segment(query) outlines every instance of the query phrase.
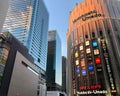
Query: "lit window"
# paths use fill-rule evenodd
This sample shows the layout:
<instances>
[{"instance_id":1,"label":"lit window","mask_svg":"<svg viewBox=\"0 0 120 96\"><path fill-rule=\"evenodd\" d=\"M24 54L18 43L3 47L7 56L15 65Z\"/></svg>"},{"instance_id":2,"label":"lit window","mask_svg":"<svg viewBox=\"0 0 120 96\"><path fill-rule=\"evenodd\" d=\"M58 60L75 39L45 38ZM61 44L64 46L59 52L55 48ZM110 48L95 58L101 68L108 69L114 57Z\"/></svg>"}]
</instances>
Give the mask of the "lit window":
<instances>
[{"instance_id":1,"label":"lit window","mask_svg":"<svg viewBox=\"0 0 120 96\"><path fill-rule=\"evenodd\" d=\"M97 41L93 41L92 44L93 47L97 47L98 46L98 42Z\"/></svg>"},{"instance_id":2,"label":"lit window","mask_svg":"<svg viewBox=\"0 0 120 96\"><path fill-rule=\"evenodd\" d=\"M75 55L76 59L78 56L78 52L76 52Z\"/></svg>"},{"instance_id":3,"label":"lit window","mask_svg":"<svg viewBox=\"0 0 120 96\"><path fill-rule=\"evenodd\" d=\"M90 41L86 41L85 44L86 46L90 45Z\"/></svg>"},{"instance_id":4,"label":"lit window","mask_svg":"<svg viewBox=\"0 0 120 96\"><path fill-rule=\"evenodd\" d=\"M83 45L80 46L80 51L83 50Z\"/></svg>"},{"instance_id":5,"label":"lit window","mask_svg":"<svg viewBox=\"0 0 120 96\"><path fill-rule=\"evenodd\" d=\"M96 59L95 57L95 62L96 64L100 64L101 62L101 60L98 56Z\"/></svg>"},{"instance_id":6,"label":"lit window","mask_svg":"<svg viewBox=\"0 0 120 96\"><path fill-rule=\"evenodd\" d=\"M76 65L79 65L79 60L76 60Z\"/></svg>"},{"instance_id":7,"label":"lit window","mask_svg":"<svg viewBox=\"0 0 120 96\"><path fill-rule=\"evenodd\" d=\"M93 65L89 65L88 68L89 71L93 71L94 69Z\"/></svg>"},{"instance_id":8,"label":"lit window","mask_svg":"<svg viewBox=\"0 0 120 96\"><path fill-rule=\"evenodd\" d=\"M83 58L81 61L81 65L82 67L85 66L85 60Z\"/></svg>"},{"instance_id":9,"label":"lit window","mask_svg":"<svg viewBox=\"0 0 120 96\"><path fill-rule=\"evenodd\" d=\"M91 53L91 52L90 48L87 48L86 51L87 54Z\"/></svg>"},{"instance_id":10,"label":"lit window","mask_svg":"<svg viewBox=\"0 0 120 96\"><path fill-rule=\"evenodd\" d=\"M85 76L86 76L86 70L83 69L82 71L82 75Z\"/></svg>"},{"instance_id":11,"label":"lit window","mask_svg":"<svg viewBox=\"0 0 120 96\"><path fill-rule=\"evenodd\" d=\"M94 50L94 55L98 55L99 54L99 50L97 49Z\"/></svg>"}]
</instances>

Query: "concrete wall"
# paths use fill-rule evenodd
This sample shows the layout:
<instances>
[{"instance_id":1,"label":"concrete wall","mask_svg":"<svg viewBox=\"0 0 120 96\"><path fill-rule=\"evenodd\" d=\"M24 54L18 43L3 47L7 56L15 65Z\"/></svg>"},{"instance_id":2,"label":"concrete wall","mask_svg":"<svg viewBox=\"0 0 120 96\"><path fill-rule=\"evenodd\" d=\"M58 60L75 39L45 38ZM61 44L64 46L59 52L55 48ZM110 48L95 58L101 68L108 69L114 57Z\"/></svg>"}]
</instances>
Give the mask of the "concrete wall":
<instances>
[{"instance_id":1,"label":"concrete wall","mask_svg":"<svg viewBox=\"0 0 120 96\"><path fill-rule=\"evenodd\" d=\"M31 64L21 53L17 52L14 66L12 75L10 84L8 94L8 96L37 96L37 92L38 82L39 78L38 80L38 75L37 75L32 71L28 69L28 65L30 67L37 72L37 68L36 70L35 65ZM22 63L23 60L27 66Z\"/></svg>"}]
</instances>

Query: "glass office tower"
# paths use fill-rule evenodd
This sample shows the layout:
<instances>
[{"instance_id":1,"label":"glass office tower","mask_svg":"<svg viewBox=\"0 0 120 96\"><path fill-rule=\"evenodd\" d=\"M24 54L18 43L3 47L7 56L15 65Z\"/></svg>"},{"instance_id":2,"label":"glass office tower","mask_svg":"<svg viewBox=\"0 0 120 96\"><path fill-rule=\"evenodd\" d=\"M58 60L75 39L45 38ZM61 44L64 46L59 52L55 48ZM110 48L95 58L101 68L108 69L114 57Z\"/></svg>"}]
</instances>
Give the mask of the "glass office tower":
<instances>
[{"instance_id":1,"label":"glass office tower","mask_svg":"<svg viewBox=\"0 0 120 96\"><path fill-rule=\"evenodd\" d=\"M120 26L120 9L119 4L120 6L120 1L118 0L85 0L79 4L76 4L76 6L70 13L68 30L67 35L67 51L68 63L67 69L68 75L67 79L68 81L67 88L68 96L120 96Z\"/></svg>"},{"instance_id":2,"label":"glass office tower","mask_svg":"<svg viewBox=\"0 0 120 96\"><path fill-rule=\"evenodd\" d=\"M48 32L48 48L47 63L47 67L46 71L47 79L47 91L55 91L59 90L59 91L61 90L62 78L62 63L61 48L61 42L60 38L58 34L55 30L52 30Z\"/></svg>"},{"instance_id":3,"label":"glass office tower","mask_svg":"<svg viewBox=\"0 0 120 96\"><path fill-rule=\"evenodd\" d=\"M34 58L34 63L44 70L46 70L46 66L47 52L47 41L48 23L48 12L43 1L44 0L10 0L9 7L5 22L4 21L3 32L8 31L11 33L22 43L29 49L29 54L31 54Z\"/></svg>"},{"instance_id":4,"label":"glass office tower","mask_svg":"<svg viewBox=\"0 0 120 96\"><path fill-rule=\"evenodd\" d=\"M1 0L0 3L0 33L2 29L2 28L6 15L8 8L8 6L9 0Z\"/></svg>"}]
</instances>

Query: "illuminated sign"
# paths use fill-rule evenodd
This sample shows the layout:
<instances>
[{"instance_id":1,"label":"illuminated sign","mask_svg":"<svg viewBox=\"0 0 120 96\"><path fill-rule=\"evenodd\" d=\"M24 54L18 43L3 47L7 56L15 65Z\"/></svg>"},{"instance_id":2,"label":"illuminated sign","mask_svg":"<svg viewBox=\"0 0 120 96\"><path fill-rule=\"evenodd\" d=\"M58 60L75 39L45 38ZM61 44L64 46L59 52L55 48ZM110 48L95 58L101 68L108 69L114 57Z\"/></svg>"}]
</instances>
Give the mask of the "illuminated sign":
<instances>
[{"instance_id":1,"label":"illuminated sign","mask_svg":"<svg viewBox=\"0 0 120 96\"><path fill-rule=\"evenodd\" d=\"M99 49L95 49L94 51L94 55L99 55Z\"/></svg>"},{"instance_id":2,"label":"illuminated sign","mask_svg":"<svg viewBox=\"0 0 120 96\"><path fill-rule=\"evenodd\" d=\"M91 85L89 86L80 86L80 88L78 89L83 90L90 90L101 89L103 87L100 85Z\"/></svg>"},{"instance_id":3,"label":"illuminated sign","mask_svg":"<svg viewBox=\"0 0 120 96\"><path fill-rule=\"evenodd\" d=\"M101 64L101 60L100 57L96 57L98 58L95 58L95 63L97 64Z\"/></svg>"},{"instance_id":4,"label":"illuminated sign","mask_svg":"<svg viewBox=\"0 0 120 96\"><path fill-rule=\"evenodd\" d=\"M77 59L78 56L78 52L79 51L75 52L75 56Z\"/></svg>"},{"instance_id":5,"label":"illuminated sign","mask_svg":"<svg viewBox=\"0 0 120 96\"><path fill-rule=\"evenodd\" d=\"M80 68L76 68L76 73L79 74L80 72Z\"/></svg>"},{"instance_id":6,"label":"illuminated sign","mask_svg":"<svg viewBox=\"0 0 120 96\"><path fill-rule=\"evenodd\" d=\"M89 65L88 68L89 71L93 71L94 69L93 65Z\"/></svg>"},{"instance_id":7,"label":"illuminated sign","mask_svg":"<svg viewBox=\"0 0 120 96\"><path fill-rule=\"evenodd\" d=\"M90 45L90 41L86 41L85 44L86 46Z\"/></svg>"},{"instance_id":8,"label":"illuminated sign","mask_svg":"<svg viewBox=\"0 0 120 96\"><path fill-rule=\"evenodd\" d=\"M91 53L91 49L89 48L87 48L86 51L87 54Z\"/></svg>"},{"instance_id":9,"label":"illuminated sign","mask_svg":"<svg viewBox=\"0 0 120 96\"><path fill-rule=\"evenodd\" d=\"M98 42L97 41L93 41L92 44L93 47L97 47L98 46Z\"/></svg>"},{"instance_id":10,"label":"illuminated sign","mask_svg":"<svg viewBox=\"0 0 120 96\"><path fill-rule=\"evenodd\" d=\"M80 46L80 51L83 50L83 45Z\"/></svg>"},{"instance_id":11,"label":"illuminated sign","mask_svg":"<svg viewBox=\"0 0 120 96\"><path fill-rule=\"evenodd\" d=\"M82 75L85 76L86 76L86 70L84 68L82 71Z\"/></svg>"},{"instance_id":12,"label":"illuminated sign","mask_svg":"<svg viewBox=\"0 0 120 96\"><path fill-rule=\"evenodd\" d=\"M76 65L79 65L79 60L76 60Z\"/></svg>"},{"instance_id":13,"label":"illuminated sign","mask_svg":"<svg viewBox=\"0 0 120 96\"><path fill-rule=\"evenodd\" d=\"M105 90L91 90L89 91L85 91L77 92L78 95L82 95L93 94L107 94L107 91Z\"/></svg>"},{"instance_id":14,"label":"illuminated sign","mask_svg":"<svg viewBox=\"0 0 120 96\"><path fill-rule=\"evenodd\" d=\"M100 17L104 17L104 14L99 13L98 14L96 10L92 10L94 11L91 11L80 16L76 19L73 20L73 23L77 22L78 20L82 19L82 21L85 21L93 18Z\"/></svg>"},{"instance_id":15,"label":"illuminated sign","mask_svg":"<svg viewBox=\"0 0 120 96\"><path fill-rule=\"evenodd\" d=\"M102 49L103 52L106 64L106 66L108 73L109 80L110 84L111 90L115 90L116 89L115 86L114 82L113 75L110 64L109 53L108 53L106 44L105 39L101 39L101 46L103 50Z\"/></svg>"},{"instance_id":16,"label":"illuminated sign","mask_svg":"<svg viewBox=\"0 0 120 96\"><path fill-rule=\"evenodd\" d=\"M81 65L82 67L85 66L85 60L83 58L81 61Z\"/></svg>"}]
</instances>

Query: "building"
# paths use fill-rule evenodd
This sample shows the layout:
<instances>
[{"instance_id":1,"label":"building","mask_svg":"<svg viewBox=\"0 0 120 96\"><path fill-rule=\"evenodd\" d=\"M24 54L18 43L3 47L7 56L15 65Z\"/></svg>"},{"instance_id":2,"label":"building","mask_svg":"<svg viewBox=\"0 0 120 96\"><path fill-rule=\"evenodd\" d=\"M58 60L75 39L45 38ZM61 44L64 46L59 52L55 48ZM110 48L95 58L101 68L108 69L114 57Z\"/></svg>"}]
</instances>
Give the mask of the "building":
<instances>
[{"instance_id":1,"label":"building","mask_svg":"<svg viewBox=\"0 0 120 96\"><path fill-rule=\"evenodd\" d=\"M44 70L46 70L46 66L47 52L47 44L48 26L48 16L49 18L48 12L44 3L43 0L10 0L9 7L6 18L4 24L3 28L3 32L9 31L11 33L22 43L29 49L29 54L31 54L32 55L34 59L34 63Z\"/></svg>"},{"instance_id":2,"label":"building","mask_svg":"<svg viewBox=\"0 0 120 96\"><path fill-rule=\"evenodd\" d=\"M62 78L62 60L61 56L62 58L61 53L61 42L60 38L58 34L55 30L52 30L48 32L48 48L47 63L47 67L46 71L47 79L47 91L59 91L61 90Z\"/></svg>"},{"instance_id":3,"label":"building","mask_svg":"<svg viewBox=\"0 0 120 96\"><path fill-rule=\"evenodd\" d=\"M1 0L0 3L0 33L2 29L2 28L6 15L8 8L8 6L9 0Z\"/></svg>"},{"instance_id":4,"label":"building","mask_svg":"<svg viewBox=\"0 0 120 96\"><path fill-rule=\"evenodd\" d=\"M66 63L67 61L65 56L62 56L62 91L65 92L66 92Z\"/></svg>"},{"instance_id":5,"label":"building","mask_svg":"<svg viewBox=\"0 0 120 96\"><path fill-rule=\"evenodd\" d=\"M58 91L48 91L47 94L47 96L67 96L64 92Z\"/></svg>"},{"instance_id":6,"label":"building","mask_svg":"<svg viewBox=\"0 0 120 96\"><path fill-rule=\"evenodd\" d=\"M34 60L31 55L28 54L28 49L25 47L15 38L9 33L7 32L5 32L0 34L0 96L46 96L46 87L45 72L41 70L38 66L34 65Z\"/></svg>"},{"instance_id":7,"label":"building","mask_svg":"<svg viewBox=\"0 0 120 96\"><path fill-rule=\"evenodd\" d=\"M67 77L68 82L67 86L67 90L68 96L98 96L120 96L120 74L119 76L120 70L120 26L120 6L119 8L120 1L118 0L84 0L84 1L78 4L76 4L75 8L70 12L68 29L67 36L67 55L68 63L67 61L68 66Z\"/></svg>"}]
</instances>

